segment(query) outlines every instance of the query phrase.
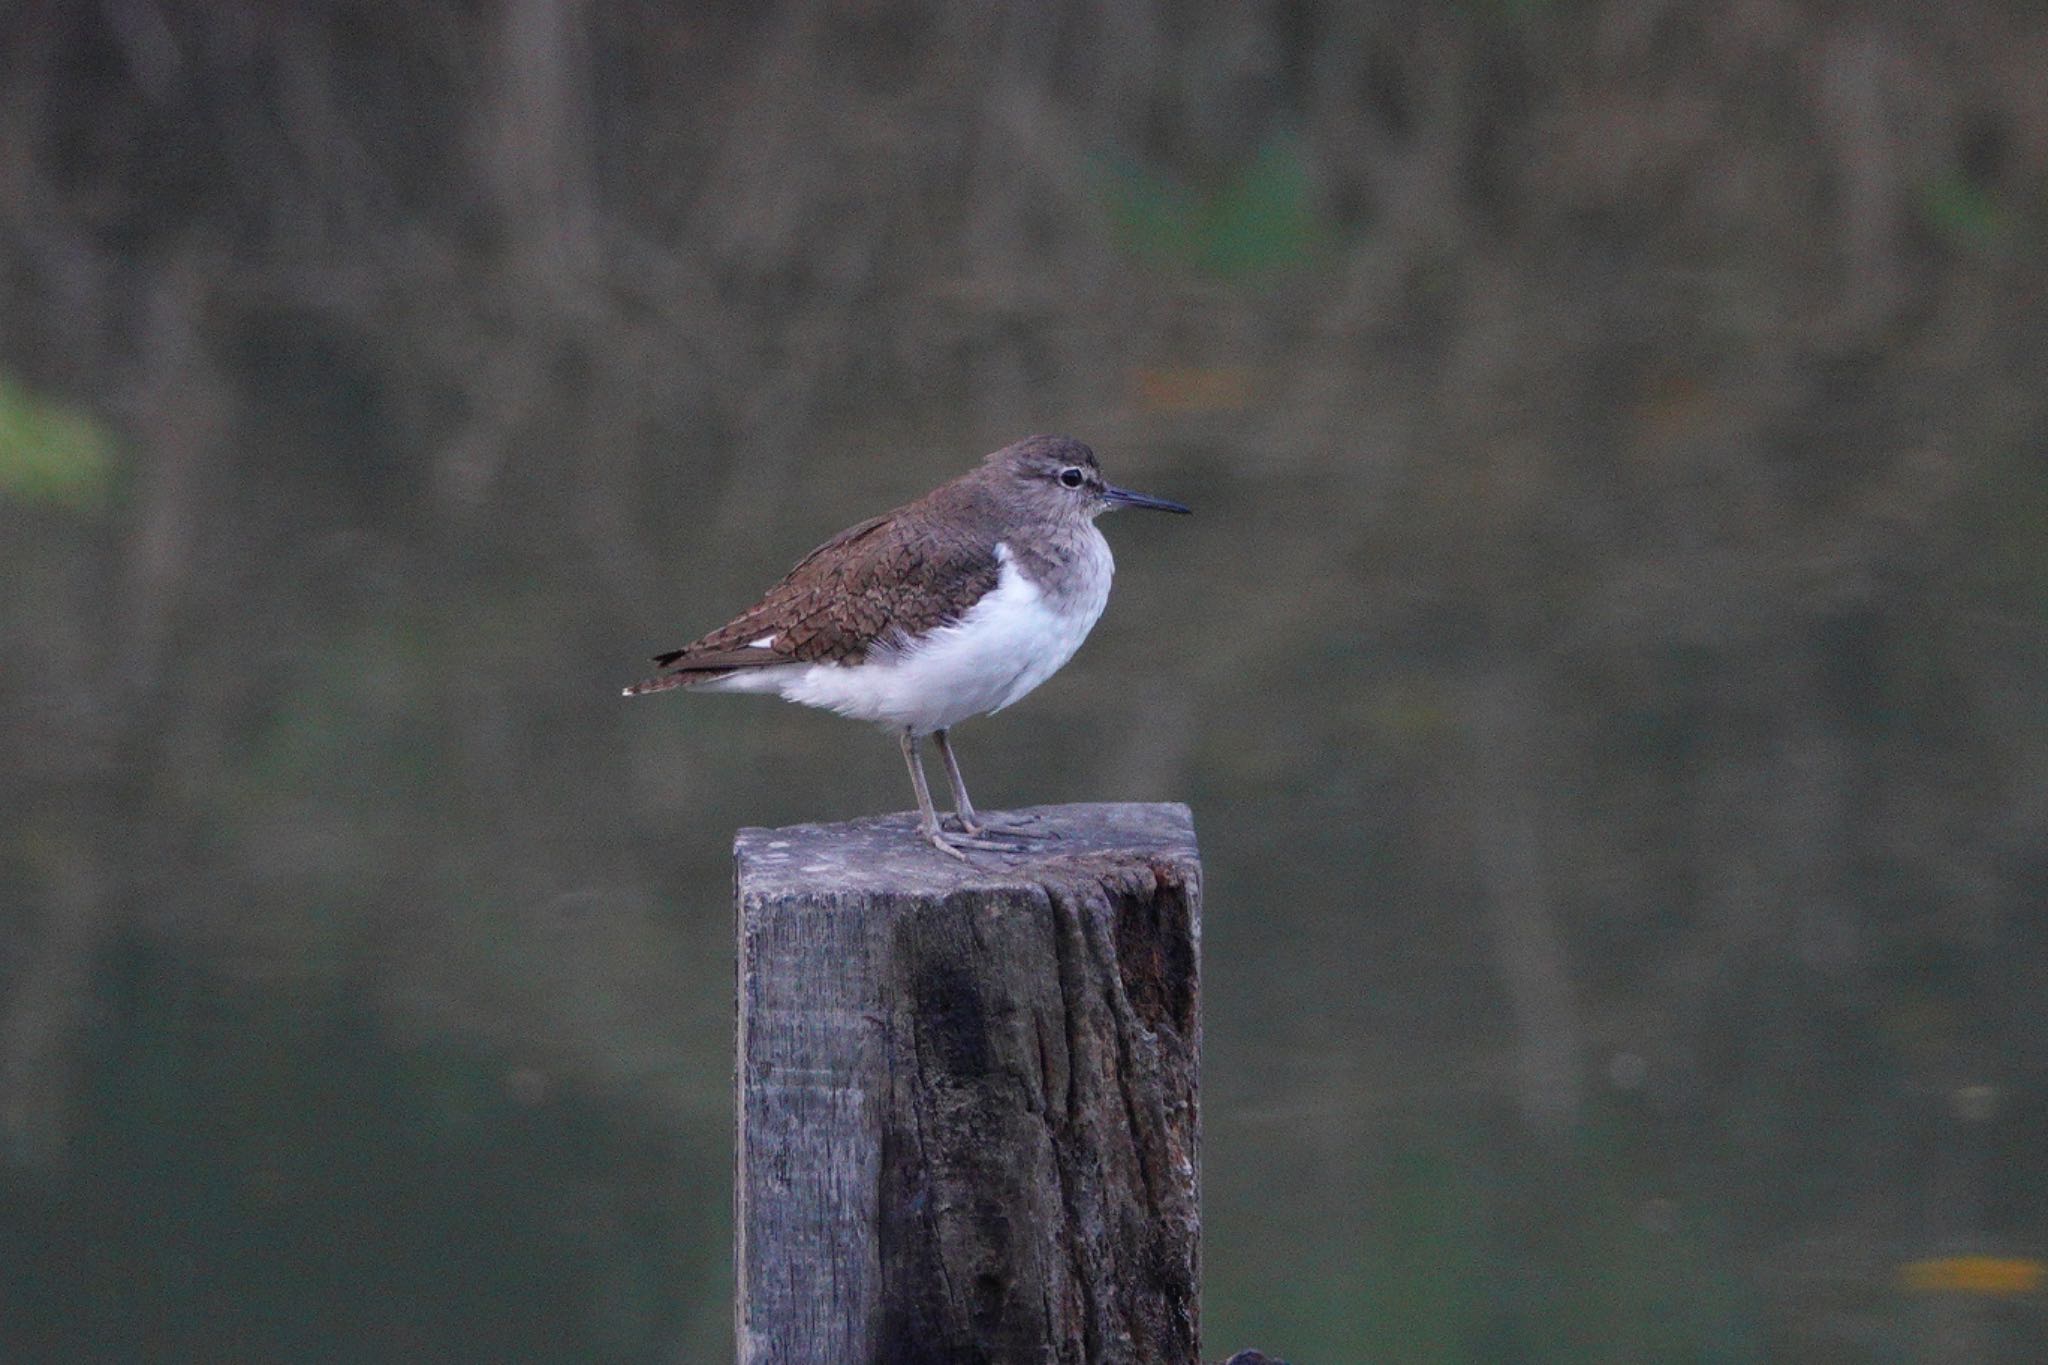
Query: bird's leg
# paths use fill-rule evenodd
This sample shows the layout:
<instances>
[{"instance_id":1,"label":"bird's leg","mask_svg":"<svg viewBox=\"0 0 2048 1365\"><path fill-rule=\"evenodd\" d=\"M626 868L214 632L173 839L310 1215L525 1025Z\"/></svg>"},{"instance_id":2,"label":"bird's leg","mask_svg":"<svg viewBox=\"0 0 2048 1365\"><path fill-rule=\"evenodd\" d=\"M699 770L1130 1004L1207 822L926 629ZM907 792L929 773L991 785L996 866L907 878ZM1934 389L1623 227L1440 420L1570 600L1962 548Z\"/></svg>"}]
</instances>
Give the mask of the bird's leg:
<instances>
[{"instance_id":1,"label":"bird's leg","mask_svg":"<svg viewBox=\"0 0 2048 1365\"><path fill-rule=\"evenodd\" d=\"M934 738L943 758L950 786L953 805L962 830L970 835L979 834L982 830L966 788L947 730L942 728L934 732Z\"/></svg>"},{"instance_id":2,"label":"bird's leg","mask_svg":"<svg viewBox=\"0 0 2048 1365\"><path fill-rule=\"evenodd\" d=\"M919 808L921 835L940 851L963 861L969 861L964 850L970 848L998 851L1007 851L1004 845L949 834L940 828L920 758L920 737L907 728L901 735L901 746L911 777Z\"/></svg>"},{"instance_id":3,"label":"bird's leg","mask_svg":"<svg viewBox=\"0 0 2048 1365\"><path fill-rule=\"evenodd\" d=\"M1022 838L1057 838L1052 832L1027 830L1011 825L984 822L978 817L970 799L947 730L939 729L933 734L944 760L957 819L962 831L970 835L993 834ZM1037 820L1037 816L1027 816L1026 820Z\"/></svg>"}]
</instances>

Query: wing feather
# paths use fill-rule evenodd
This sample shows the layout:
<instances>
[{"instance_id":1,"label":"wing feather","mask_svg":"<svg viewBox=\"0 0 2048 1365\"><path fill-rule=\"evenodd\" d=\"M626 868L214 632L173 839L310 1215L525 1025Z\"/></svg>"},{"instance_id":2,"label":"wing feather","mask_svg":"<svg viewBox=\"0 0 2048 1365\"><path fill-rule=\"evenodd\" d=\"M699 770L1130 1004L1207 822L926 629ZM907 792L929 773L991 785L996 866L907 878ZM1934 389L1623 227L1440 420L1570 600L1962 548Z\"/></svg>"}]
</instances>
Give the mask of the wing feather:
<instances>
[{"instance_id":1,"label":"wing feather","mask_svg":"<svg viewBox=\"0 0 2048 1365\"><path fill-rule=\"evenodd\" d=\"M851 527L809 552L754 606L685 647L655 657L665 671L631 690L655 690L709 680L738 670L808 662L859 663L872 650L902 636L915 636L952 621L998 583L1000 567L993 539L957 530L935 529L930 519L902 517L900 510Z\"/></svg>"}]
</instances>

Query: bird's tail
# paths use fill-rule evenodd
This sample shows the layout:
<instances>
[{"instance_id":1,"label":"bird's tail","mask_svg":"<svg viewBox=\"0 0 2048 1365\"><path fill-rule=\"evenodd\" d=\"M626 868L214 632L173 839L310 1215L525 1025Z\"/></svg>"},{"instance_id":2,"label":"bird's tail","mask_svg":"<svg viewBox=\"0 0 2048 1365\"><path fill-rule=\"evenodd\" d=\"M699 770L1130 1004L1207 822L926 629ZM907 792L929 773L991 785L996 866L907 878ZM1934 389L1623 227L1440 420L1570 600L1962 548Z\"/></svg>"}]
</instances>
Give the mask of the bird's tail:
<instances>
[{"instance_id":1,"label":"bird's tail","mask_svg":"<svg viewBox=\"0 0 2048 1365\"><path fill-rule=\"evenodd\" d=\"M656 693L687 685L692 682L704 680L704 674L681 671L650 677L624 688L621 695L629 697Z\"/></svg>"}]
</instances>

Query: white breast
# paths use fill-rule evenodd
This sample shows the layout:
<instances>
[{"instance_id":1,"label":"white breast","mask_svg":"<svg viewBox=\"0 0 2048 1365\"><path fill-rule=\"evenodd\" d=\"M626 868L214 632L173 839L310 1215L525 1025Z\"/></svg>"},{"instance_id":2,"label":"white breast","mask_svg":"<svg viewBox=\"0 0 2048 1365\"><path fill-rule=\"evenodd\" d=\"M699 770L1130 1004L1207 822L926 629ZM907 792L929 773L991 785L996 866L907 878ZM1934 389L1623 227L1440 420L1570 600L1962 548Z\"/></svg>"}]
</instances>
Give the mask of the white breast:
<instances>
[{"instance_id":1,"label":"white breast","mask_svg":"<svg viewBox=\"0 0 2048 1365\"><path fill-rule=\"evenodd\" d=\"M957 622L898 648L872 651L864 663L799 665L737 674L710 686L713 690L776 691L786 699L922 734L1009 706L1045 681L1072 657L1105 608L1114 566L1107 543L1091 525L1062 592L1048 594L1021 572L1007 545L997 544L998 584Z\"/></svg>"}]
</instances>

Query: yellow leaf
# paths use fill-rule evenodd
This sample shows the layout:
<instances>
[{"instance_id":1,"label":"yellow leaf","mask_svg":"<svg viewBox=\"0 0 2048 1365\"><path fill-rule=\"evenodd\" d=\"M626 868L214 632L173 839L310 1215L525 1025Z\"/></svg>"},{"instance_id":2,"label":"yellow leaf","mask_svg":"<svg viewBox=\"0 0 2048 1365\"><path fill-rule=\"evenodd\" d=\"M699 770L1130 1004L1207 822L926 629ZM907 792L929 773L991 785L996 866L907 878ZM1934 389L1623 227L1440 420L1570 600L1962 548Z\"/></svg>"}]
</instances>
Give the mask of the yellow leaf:
<instances>
[{"instance_id":1,"label":"yellow leaf","mask_svg":"<svg viewBox=\"0 0 2048 1365\"><path fill-rule=\"evenodd\" d=\"M1139 406L1146 411L1189 413L1232 411L1246 408L1252 402L1256 376L1245 368L1173 367L1138 369L1133 376Z\"/></svg>"},{"instance_id":2,"label":"yellow leaf","mask_svg":"<svg viewBox=\"0 0 2048 1365\"><path fill-rule=\"evenodd\" d=\"M1901 1267L1900 1278L1906 1289L1921 1292L1947 1292L2010 1296L2036 1292L2048 1278L2048 1265L2031 1258L1974 1255L1937 1258L1911 1262Z\"/></svg>"}]
</instances>

